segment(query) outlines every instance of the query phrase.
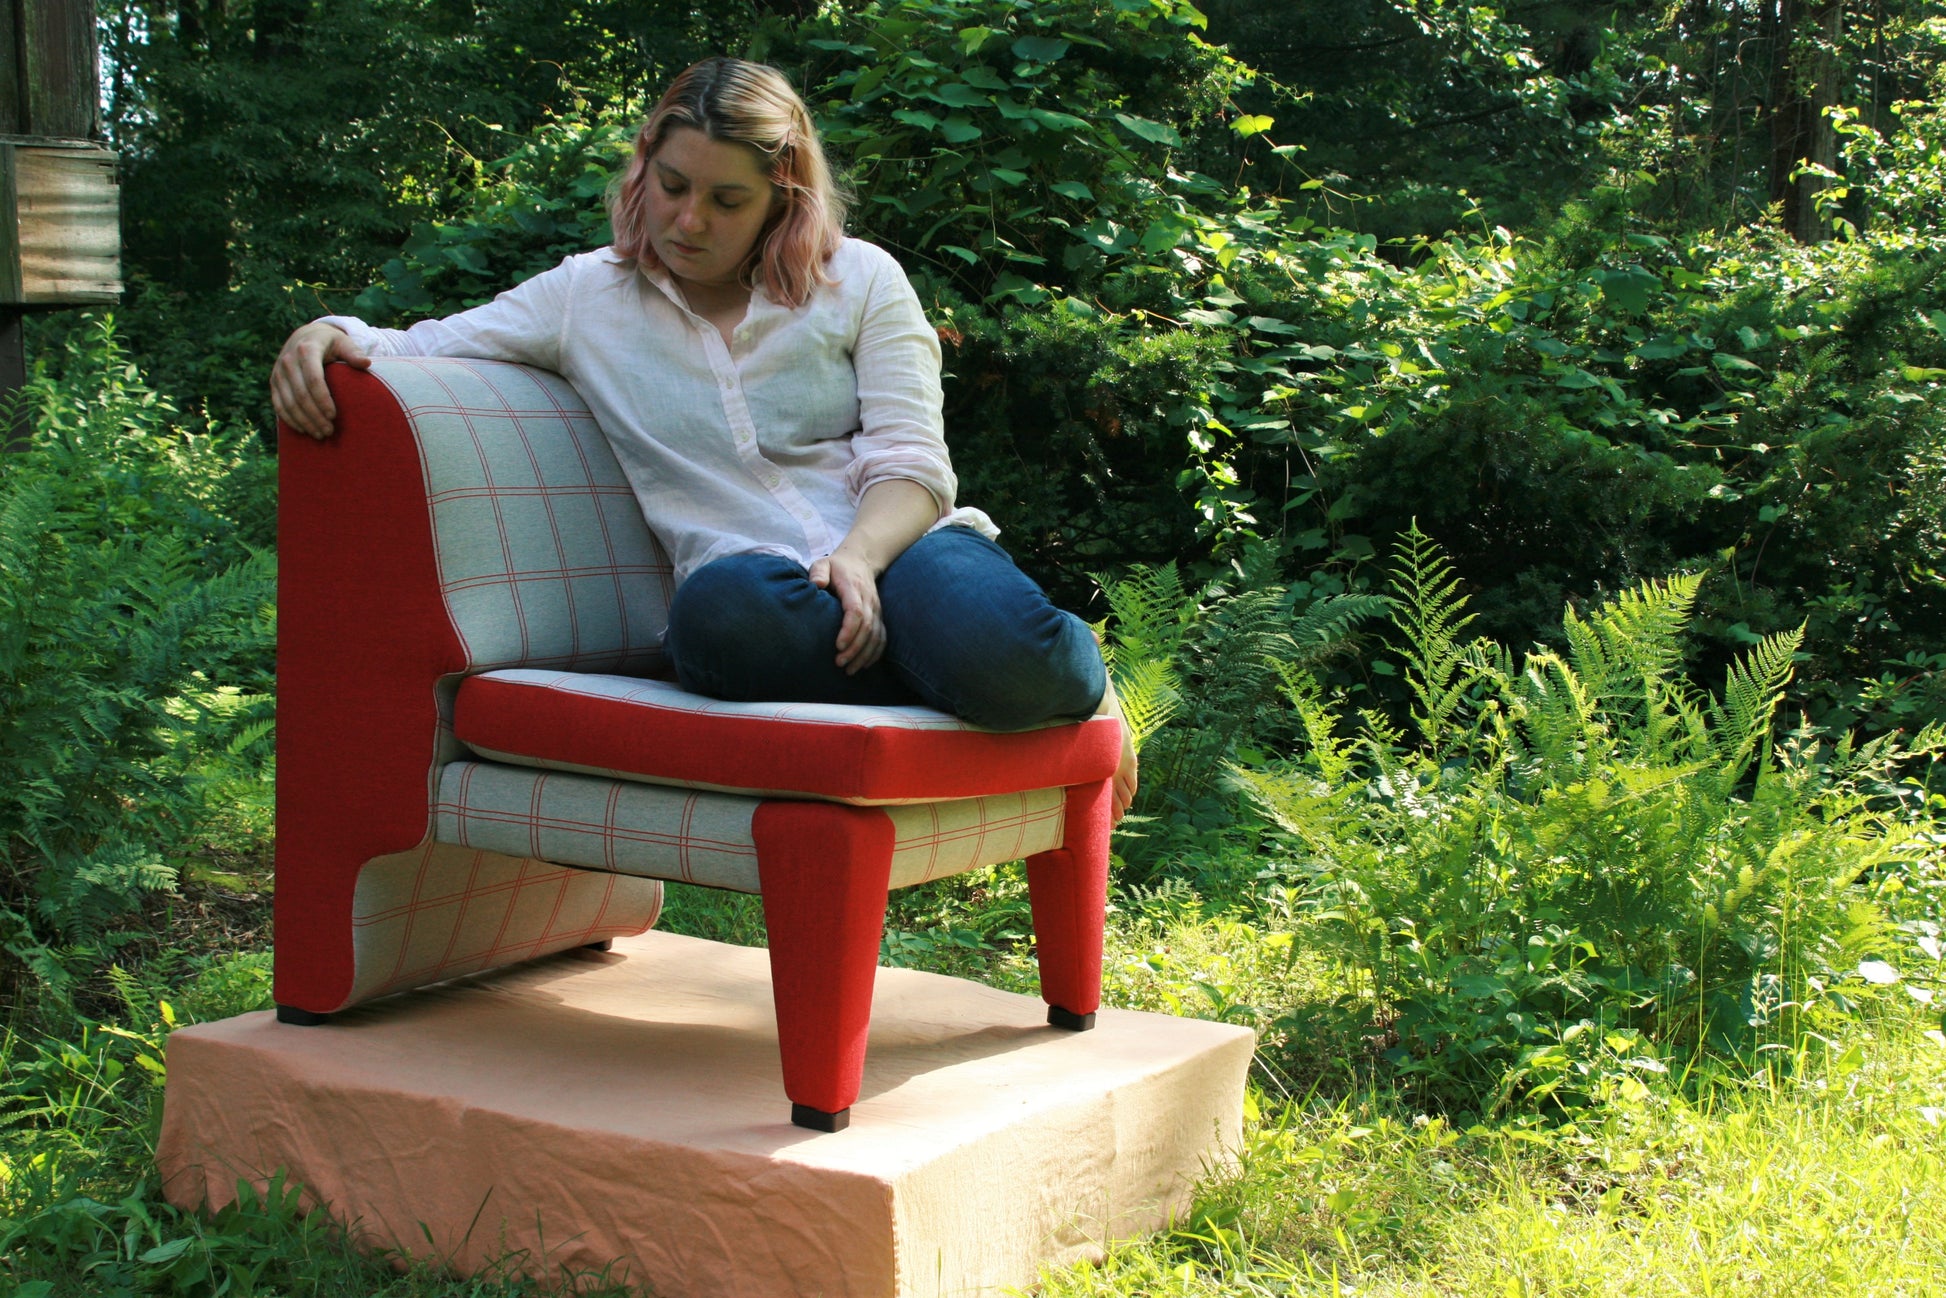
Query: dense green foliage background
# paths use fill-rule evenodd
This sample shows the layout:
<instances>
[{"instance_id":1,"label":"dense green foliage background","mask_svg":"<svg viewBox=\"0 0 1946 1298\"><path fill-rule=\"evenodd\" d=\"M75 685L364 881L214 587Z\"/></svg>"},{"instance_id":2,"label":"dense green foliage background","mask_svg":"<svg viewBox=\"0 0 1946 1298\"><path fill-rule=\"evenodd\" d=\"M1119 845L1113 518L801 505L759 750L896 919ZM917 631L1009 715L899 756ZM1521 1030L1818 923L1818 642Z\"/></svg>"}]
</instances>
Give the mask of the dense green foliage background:
<instances>
[{"instance_id":1,"label":"dense green foliage background","mask_svg":"<svg viewBox=\"0 0 1946 1298\"><path fill-rule=\"evenodd\" d=\"M1939 1061L1946 674L1946 7L1937 0L1734 0L1496 6L1462 0L785 0L714 6L674 0L99 0L106 130L123 157L126 300L111 320L67 312L33 320L28 444L0 457L0 1277L26 1293L463 1292L449 1277L374 1272L283 1192L204 1222L159 1203L144 1144L169 1029L265 1003L274 631L274 471L262 379L287 330L328 310L393 324L465 307L608 237L602 198L658 85L697 56L724 50L776 62L804 89L856 196L853 228L899 255L940 331L961 494L994 515L1024 566L1107 630L1116 674L1144 740L1144 793L1118 838L1110 981L1117 1002L1252 1023L1265 1108L1244 1171L1163 1242L1063 1291L1340 1292L1338 1265L1420 1275L1431 1209L1528 1177L1550 1222L1560 1202L1631 1241L1654 1240L1664 1167L1745 1166L1704 1130L1728 1094L1784 1097L1734 1129L1780 1128L1757 1164L1831 1126L1823 1173L1864 1183L1840 1149L1902 1150L1901 1239L1943 1239L1946 1167L1923 1153L1946 1105ZM1000 870L898 895L884 958L1032 988L1024 888ZM1860 1292L1923 1291L1946 1257L1805 1248ZM708 937L762 941L754 908L713 895L680 899L673 922ZM1717 1276L1720 1292L1793 1291L1767 1259ZM1869 1119L1811 1106L1876 1093ZM1830 1218L1850 1249L1890 1235ZM1904 1062L1867 1084L1883 1042Z\"/></svg>"},{"instance_id":2,"label":"dense green foliage background","mask_svg":"<svg viewBox=\"0 0 1946 1298\"><path fill-rule=\"evenodd\" d=\"M817 6L687 7L671 1L474 6L399 0L323 5L105 3L109 133L124 153L131 295L118 328L150 383L231 431L266 430L260 375L286 328L328 308L395 322L466 306L607 236L600 198L652 89L700 52L734 48L780 63L805 87L858 196L855 228L901 255L948 341L950 431L969 497L993 512L1030 568L1076 606L1090 604L1096 572L1175 559L1204 579L1249 562L1324 593L1371 584L1373 557L1414 518L1450 553L1489 632L1516 645L1557 641L1558 607L1676 570L1706 573L1690 656L1706 677L1764 634L1808 625L1795 697L1820 723L1894 725L1939 712L1936 654L1946 635L1940 576L1942 326L1940 16L1930 4L1530 5L1515 13L1455 0L1224 1L1199 12L1183 0L885 0Z\"/></svg>"}]
</instances>

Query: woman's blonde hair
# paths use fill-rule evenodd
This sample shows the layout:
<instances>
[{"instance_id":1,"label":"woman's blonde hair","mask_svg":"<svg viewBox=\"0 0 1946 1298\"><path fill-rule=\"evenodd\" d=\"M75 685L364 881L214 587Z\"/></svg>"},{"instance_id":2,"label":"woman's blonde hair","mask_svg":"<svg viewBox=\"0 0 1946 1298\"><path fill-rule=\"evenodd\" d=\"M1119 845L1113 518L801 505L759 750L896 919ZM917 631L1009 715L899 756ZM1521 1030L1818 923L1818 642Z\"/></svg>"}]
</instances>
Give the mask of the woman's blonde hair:
<instances>
[{"instance_id":1,"label":"woman's blonde hair","mask_svg":"<svg viewBox=\"0 0 1946 1298\"><path fill-rule=\"evenodd\" d=\"M691 126L713 139L750 145L763 155L766 175L783 200L742 269L743 282L754 285L759 267L766 294L784 306L796 308L821 284L831 282L825 266L842 241L845 201L834 181L806 105L780 72L767 66L719 56L692 65L674 80L638 131L630 165L609 198L615 250L650 268L661 268L649 235L648 196L652 159L672 129Z\"/></svg>"}]
</instances>

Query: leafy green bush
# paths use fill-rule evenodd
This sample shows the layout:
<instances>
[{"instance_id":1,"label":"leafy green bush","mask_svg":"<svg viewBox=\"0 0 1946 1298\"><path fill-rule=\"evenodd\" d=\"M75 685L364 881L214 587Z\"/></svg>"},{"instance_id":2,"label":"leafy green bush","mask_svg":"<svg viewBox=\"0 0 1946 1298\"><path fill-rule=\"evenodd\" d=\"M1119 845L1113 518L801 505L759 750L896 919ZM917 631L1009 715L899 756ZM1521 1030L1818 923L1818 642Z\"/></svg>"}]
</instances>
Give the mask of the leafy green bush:
<instances>
[{"instance_id":1,"label":"leafy green bush","mask_svg":"<svg viewBox=\"0 0 1946 1298\"><path fill-rule=\"evenodd\" d=\"M975 300L1040 304L1063 294L1084 296L1108 277L1180 276L1185 268L1169 254L1200 224L1198 178L1174 174L1170 158L1184 138L1222 108L1247 71L1194 36L1204 17L1185 0L1060 0L1023 6L1007 0L875 0L850 12L836 11L761 45L764 54L799 69L833 149L852 164L863 228L926 275Z\"/></svg>"},{"instance_id":2,"label":"leafy green bush","mask_svg":"<svg viewBox=\"0 0 1946 1298\"><path fill-rule=\"evenodd\" d=\"M1200 397L1225 363L1223 340L1187 332L1149 330L1130 318L1092 317L1062 309L1047 311L1006 308L992 314L963 306L939 317L945 346L947 429L964 498L987 510L1003 530L1005 543L1026 568L1062 602L1082 608L1092 595L1091 570L1168 562L1204 551L1208 524L1198 511L1198 484L1211 493L1193 439L1205 416ZM1210 511L1221 511L1220 500L1205 501Z\"/></svg>"},{"instance_id":3,"label":"leafy green bush","mask_svg":"<svg viewBox=\"0 0 1946 1298\"><path fill-rule=\"evenodd\" d=\"M205 810L196 785L208 750L258 754L267 735L269 654L274 642L272 560L245 547L223 493L246 479L238 471L242 451L175 426L175 413L141 382L104 322L91 336L76 339L61 379L37 378L24 397L36 426L28 447L8 455L0 481L0 887L0 974L10 985L24 968L57 997L70 991L74 974L130 938L117 924L145 895L172 885L176 850Z\"/></svg>"},{"instance_id":4,"label":"leafy green bush","mask_svg":"<svg viewBox=\"0 0 1946 1298\"><path fill-rule=\"evenodd\" d=\"M1845 175L1807 162L1806 169L1822 176L1829 183L1817 194L1817 202L1849 238L1856 239L1862 225L1875 242L1925 245L1946 214L1946 110L1940 104L1908 101L1891 104L1892 130L1883 134L1849 107L1835 107L1831 113L1836 130L1842 139ZM1847 218L1846 212L1858 216L1857 223Z\"/></svg>"},{"instance_id":5,"label":"leafy green bush","mask_svg":"<svg viewBox=\"0 0 1946 1298\"><path fill-rule=\"evenodd\" d=\"M1301 161L1308 172L1358 196L1358 228L1386 237L1443 233L1468 224L1484 201L1495 224L1525 225L1580 189L1602 161L1594 143L1611 104L1643 94L1643 85L1623 83L1615 66L1635 53L1616 35L1628 26L1621 11L1591 12L1568 6L1512 6L1471 3L1422 4L1411 0L1205 0L1210 38L1287 90L1275 100L1259 84L1238 97L1250 111L1274 115L1282 138L1302 143Z\"/></svg>"},{"instance_id":6,"label":"leafy green bush","mask_svg":"<svg viewBox=\"0 0 1946 1298\"><path fill-rule=\"evenodd\" d=\"M878 0L760 29L755 50L793 71L853 180L858 230L898 252L945 343L948 432L968 499L992 511L1024 566L1071 606L1088 602L1088 571L1172 561L1206 581L1268 545L1284 584L1327 568L1346 586L1412 518L1439 540L1472 590L1484 629L1509 644L1558 643L1557 609L1676 570L1709 570L1686 653L1706 675L1764 636L1803 623L1807 658L1791 689L1821 725L1896 726L1939 716L1931 687L1893 689L1946 640L1946 315L1940 311L1946 247L1929 228L1937 115L1913 106L1891 138L1856 134L1883 213L1858 238L1806 248L1765 232L1678 234L1656 225L1651 181L1613 177L1534 235L1489 228L1384 247L1371 234L1319 226L1288 146L1273 143L1280 92L1198 36L1197 11L1175 1L1019 5L1007 0ZM596 197L617 163L628 123L613 109L577 109L486 169L474 203L459 219L422 228L363 302L378 315L457 309L603 235ZM1237 164L1227 181L1191 169L1205 158Z\"/></svg>"},{"instance_id":7,"label":"leafy green bush","mask_svg":"<svg viewBox=\"0 0 1946 1298\"><path fill-rule=\"evenodd\" d=\"M397 256L383 264L380 280L357 297L356 308L369 317L382 320L448 313L476 305L570 256L608 243L612 237L602 197L625 164L637 122L624 108L597 109L579 103L574 109L545 123L503 157L478 165L478 184L466 192L464 204L452 219L415 228Z\"/></svg>"},{"instance_id":8,"label":"leafy green bush","mask_svg":"<svg viewBox=\"0 0 1946 1298\"><path fill-rule=\"evenodd\" d=\"M1941 864L1923 802L1894 781L1898 760L1946 751L1946 732L1925 730L1904 750L1889 737L1827 749L1803 732L1774 743L1772 729L1800 635L1769 636L1731 667L1721 696L1706 695L1684 682L1680 640L1700 586L1695 576L1645 583L1584 617L1570 609L1562 625L1566 651L1538 650L1519 660L1499 646L1462 638L1470 619L1451 567L1416 528L1400 545L1394 586L1412 708L1411 734L1368 711L1353 726L1301 669L1288 674L1304 733L1304 751L1290 760L1237 768L1237 777L1292 838L1289 874L1318 922L1314 930L1357 981L1344 1006L1388 1035L1387 1058L1432 1101L1485 1113L1517 1104L1579 1107L1639 1074L1711 1056L1750 1060L1771 1049L1794 1049L1887 981L1899 944L1887 903L1909 882L1933 882Z\"/></svg>"},{"instance_id":9,"label":"leafy green bush","mask_svg":"<svg viewBox=\"0 0 1946 1298\"><path fill-rule=\"evenodd\" d=\"M1249 436L1230 457L1249 516L1286 519L1285 546L1329 544L1348 560L1419 519L1478 595L1476 609L1491 635L1515 644L1560 640L1548 623L1558 606L1681 568L1715 570L1701 597L1697 647L1710 671L1765 634L1806 622L1809 663L1797 690L1824 721L1853 682L1936 646L1946 634L1946 585L1936 561L1946 530L1946 318L1936 310L1946 248L1843 243L1808 249L1762 234L1672 240L1637 228L1628 191L1614 188L1572 209L1545 243L1497 232L1421 246L1417 265L1403 270L1356 238L1329 234L1247 267L1227 321L1269 381L1238 387ZM1274 316L1299 342L1279 346L1255 324Z\"/></svg>"}]
</instances>

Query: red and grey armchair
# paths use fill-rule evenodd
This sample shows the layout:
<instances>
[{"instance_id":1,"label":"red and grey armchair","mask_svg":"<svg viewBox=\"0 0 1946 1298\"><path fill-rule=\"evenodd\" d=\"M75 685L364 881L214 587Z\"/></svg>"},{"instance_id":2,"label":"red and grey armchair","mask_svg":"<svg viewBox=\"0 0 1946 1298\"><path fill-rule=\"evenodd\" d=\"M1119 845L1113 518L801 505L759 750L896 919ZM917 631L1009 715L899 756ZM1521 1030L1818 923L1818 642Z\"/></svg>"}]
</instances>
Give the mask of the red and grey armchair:
<instances>
[{"instance_id":1,"label":"red and grey armchair","mask_svg":"<svg viewBox=\"0 0 1946 1298\"><path fill-rule=\"evenodd\" d=\"M689 694L663 678L659 647L673 575L595 421L560 377L511 364L468 360L381 359L367 372L329 366L339 432L321 443L287 431L281 436L275 1000L280 1020L307 1025L381 995L646 930L659 914L664 879L762 895L786 1090L799 1126L838 1131L858 1093L888 889L1025 857L1047 1021L1070 1030L1091 1027L1099 999L1110 811L1108 784L1119 754L1119 723L1106 717L1014 734L989 733L927 708L727 703Z\"/></svg>"}]
</instances>

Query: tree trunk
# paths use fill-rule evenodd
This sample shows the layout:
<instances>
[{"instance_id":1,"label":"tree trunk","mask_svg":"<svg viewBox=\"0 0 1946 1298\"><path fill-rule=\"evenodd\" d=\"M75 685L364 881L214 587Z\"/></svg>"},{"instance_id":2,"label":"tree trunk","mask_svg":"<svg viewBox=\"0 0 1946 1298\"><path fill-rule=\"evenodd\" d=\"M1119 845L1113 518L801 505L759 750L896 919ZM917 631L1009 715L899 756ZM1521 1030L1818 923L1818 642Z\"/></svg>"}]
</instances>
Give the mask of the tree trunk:
<instances>
[{"instance_id":1,"label":"tree trunk","mask_svg":"<svg viewBox=\"0 0 1946 1298\"><path fill-rule=\"evenodd\" d=\"M258 61L267 63L287 61L297 56L301 47L302 30L310 11L310 0L258 0L254 15L255 25L253 53Z\"/></svg>"},{"instance_id":2,"label":"tree trunk","mask_svg":"<svg viewBox=\"0 0 1946 1298\"><path fill-rule=\"evenodd\" d=\"M1825 176L1798 172L1806 161L1835 171L1838 163L1837 134L1826 110L1836 104L1839 77L1838 48L1844 6L1836 0L1782 0L1770 99L1771 164L1769 189L1772 202L1781 204L1781 224L1799 242L1817 242L1829 236L1830 224L1816 206L1815 196L1830 183Z\"/></svg>"}]
</instances>

